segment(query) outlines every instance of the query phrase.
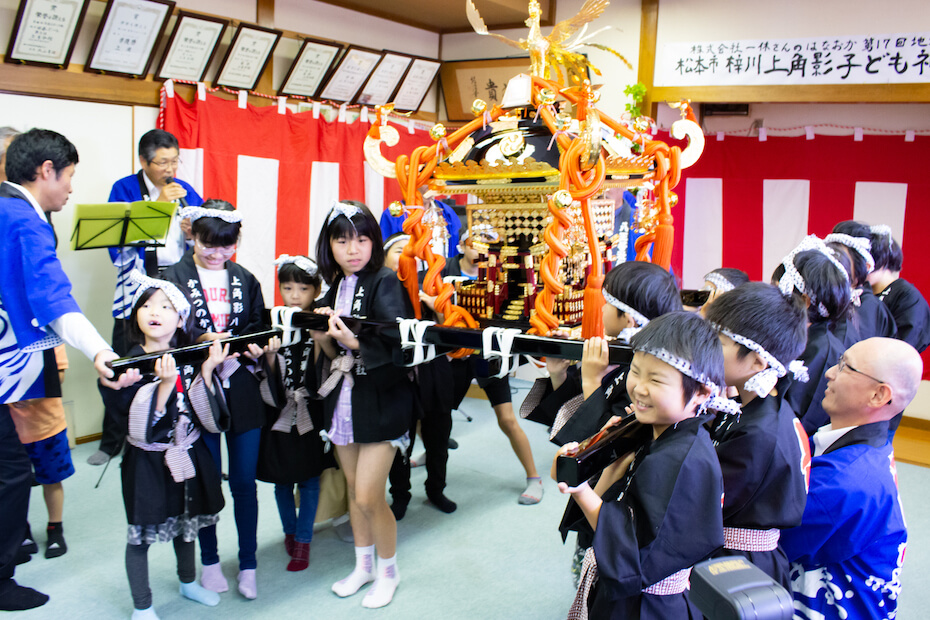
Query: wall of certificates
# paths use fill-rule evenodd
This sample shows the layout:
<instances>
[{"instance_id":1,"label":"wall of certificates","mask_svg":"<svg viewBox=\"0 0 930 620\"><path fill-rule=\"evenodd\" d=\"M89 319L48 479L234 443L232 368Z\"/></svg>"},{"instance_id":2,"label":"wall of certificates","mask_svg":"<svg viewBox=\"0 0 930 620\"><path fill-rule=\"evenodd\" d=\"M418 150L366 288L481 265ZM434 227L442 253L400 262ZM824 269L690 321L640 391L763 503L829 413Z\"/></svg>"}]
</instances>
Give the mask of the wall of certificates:
<instances>
[{"instance_id":1,"label":"wall of certificates","mask_svg":"<svg viewBox=\"0 0 930 620\"><path fill-rule=\"evenodd\" d=\"M285 32L280 30L178 9L174 0L107 0L87 58L81 60L85 72L144 79L151 74L155 80L212 81L212 85L239 90L255 90ZM335 41L305 37L289 32L289 38L298 37L299 48L274 94L282 96L373 106L394 102L397 112L417 112L439 72L440 61L391 50L379 50ZM66 69L73 59L75 44L93 0L20 0L4 59L6 63Z\"/></svg>"}]
</instances>

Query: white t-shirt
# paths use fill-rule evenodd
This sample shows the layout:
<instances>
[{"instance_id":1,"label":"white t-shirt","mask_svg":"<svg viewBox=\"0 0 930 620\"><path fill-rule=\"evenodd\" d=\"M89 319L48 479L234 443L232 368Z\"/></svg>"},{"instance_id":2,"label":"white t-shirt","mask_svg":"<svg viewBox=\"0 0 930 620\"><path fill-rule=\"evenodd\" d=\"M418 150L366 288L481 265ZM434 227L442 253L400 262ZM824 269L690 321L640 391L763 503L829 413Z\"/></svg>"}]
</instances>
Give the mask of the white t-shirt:
<instances>
[{"instance_id":1,"label":"white t-shirt","mask_svg":"<svg viewBox=\"0 0 930 620\"><path fill-rule=\"evenodd\" d=\"M198 275L206 300L208 309L217 332L226 331L231 311L231 303L229 289L229 277L228 270L210 270L197 267Z\"/></svg>"}]
</instances>

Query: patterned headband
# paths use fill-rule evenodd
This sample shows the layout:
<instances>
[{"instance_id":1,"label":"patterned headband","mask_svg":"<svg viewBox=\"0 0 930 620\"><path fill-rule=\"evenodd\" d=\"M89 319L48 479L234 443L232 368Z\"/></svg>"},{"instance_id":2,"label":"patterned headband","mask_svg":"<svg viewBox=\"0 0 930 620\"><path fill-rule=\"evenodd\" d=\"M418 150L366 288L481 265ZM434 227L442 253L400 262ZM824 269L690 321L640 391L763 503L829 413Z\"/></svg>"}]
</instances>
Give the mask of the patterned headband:
<instances>
[{"instance_id":1,"label":"patterned headband","mask_svg":"<svg viewBox=\"0 0 930 620\"><path fill-rule=\"evenodd\" d=\"M132 301L132 307L136 306L145 291L152 288L157 288L162 290L166 295L182 319L186 321L190 311L190 303L181 291L172 283L165 280L152 278L137 270L132 270L129 275L129 282L138 285Z\"/></svg>"},{"instance_id":2,"label":"patterned headband","mask_svg":"<svg viewBox=\"0 0 930 620\"><path fill-rule=\"evenodd\" d=\"M210 208L206 208L198 206L190 206L180 209L179 214L182 219L188 219L192 222L203 217L208 217L217 218L231 224L241 223L243 217L236 211L230 211Z\"/></svg>"},{"instance_id":3,"label":"patterned headband","mask_svg":"<svg viewBox=\"0 0 930 620\"><path fill-rule=\"evenodd\" d=\"M680 372L710 389L712 396L703 402L699 409L698 414L702 414L708 409L738 415L741 411L740 404L721 395L722 391L720 386L708 378L705 374L697 372L689 361L674 354L663 348L657 348L638 346L633 345L634 351L648 354L671 366Z\"/></svg>"},{"instance_id":4,"label":"patterned headband","mask_svg":"<svg viewBox=\"0 0 930 620\"><path fill-rule=\"evenodd\" d=\"M820 252L828 258L848 282L849 276L846 270L836 257L823 241L814 235L807 235L793 251L786 256L782 263L785 268L785 273L779 281L778 287L784 295L791 295L794 289L807 294L812 304L817 304L818 313L825 318L829 318L829 312L825 306L815 298L812 292L806 290L806 283L794 264L795 257L801 252L813 250Z\"/></svg>"},{"instance_id":5,"label":"patterned headband","mask_svg":"<svg viewBox=\"0 0 930 620\"><path fill-rule=\"evenodd\" d=\"M353 223L352 219L353 216L363 213L362 208L358 206L342 202L335 202L327 218L327 225L331 224L338 216L342 215L346 217L355 229L354 221Z\"/></svg>"},{"instance_id":6,"label":"patterned headband","mask_svg":"<svg viewBox=\"0 0 930 620\"><path fill-rule=\"evenodd\" d=\"M411 235L404 234L387 240L384 245L383 249L386 252L393 246L402 241L405 245L409 240Z\"/></svg>"},{"instance_id":7,"label":"patterned headband","mask_svg":"<svg viewBox=\"0 0 930 620\"><path fill-rule=\"evenodd\" d=\"M728 292L734 289L735 285L724 277L725 276L713 271L704 276L704 280L713 284L718 292L723 293Z\"/></svg>"},{"instance_id":8,"label":"patterned headband","mask_svg":"<svg viewBox=\"0 0 930 620\"><path fill-rule=\"evenodd\" d=\"M318 273L318 269L317 265L313 260L301 255L292 256L287 254L281 254L274 262L277 272L280 272L280 267L286 264L294 264L299 268L306 272L311 277L315 277Z\"/></svg>"},{"instance_id":9,"label":"patterned headband","mask_svg":"<svg viewBox=\"0 0 930 620\"><path fill-rule=\"evenodd\" d=\"M879 235L887 236L889 243L893 237L893 232L890 226L883 224L879 225L875 225L870 227L870 232L874 234Z\"/></svg>"},{"instance_id":10,"label":"patterned headband","mask_svg":"<svg viewBox=\"0 0 930 620\"><path fill-rule=\"evenodd\" d=\"M711 324L717 331L758 354L768 365L767 368L757 373L748 380L742 388L748 392L755 392L758 396L763 398L768 395L775 386L779 378L785 376L787 372L783 364L756 342L720 326L716 324ZM804 382L809 380L807 369L800 360L794 360L788 365L796 380Z\"/></svg>"},{"instance_id":11,"label":"patterned headband","mask_svg":"<svg viewBox=\"0 0 930 620\"><path fill-rule=\"evenodd\" d=\"M838 243L854 250L860 254L866 261L868 272L873 271L875 266L874 259L870 252L871 248L871 239L860 237L854 237L848 234L836 233L831 233L825 237L824 242L829 243L833 242Z\"/></svg>"},{"instance_id":12,"label":"patterned headband","mask_svg":"<svg viewBox=\"0 0 930 620\"><path fill-rule=\"evenodd\" d=\"M628 314L634 319L639 327L642 327L649 323L649 319L630 306L622 302L608 293L607 291L602 289L602 293L606 302L619 310Z\"/></svg>"}]
</instances>

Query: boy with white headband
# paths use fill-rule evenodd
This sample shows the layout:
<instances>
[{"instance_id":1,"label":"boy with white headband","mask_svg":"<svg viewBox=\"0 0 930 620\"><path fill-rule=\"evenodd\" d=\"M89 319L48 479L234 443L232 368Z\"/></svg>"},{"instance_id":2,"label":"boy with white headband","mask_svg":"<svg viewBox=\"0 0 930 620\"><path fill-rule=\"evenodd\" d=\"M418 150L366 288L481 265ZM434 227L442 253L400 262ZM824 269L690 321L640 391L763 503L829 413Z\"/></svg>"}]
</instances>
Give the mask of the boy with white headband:
<instances>
[{"instance_id":1,"label":"boy with white headband","mask_svg":"<svg viewBox=\"0 0 930 620\"><path fill-rule=\"evenodd\" d=\"M559 482L560 491L570 494L595 532L592 548L585 555L580 585L568 618L690 618L702 616L688 599L688 581L692 565L708 557L724 544L721 504L723 488L720 466L705 425L707 409L739 410L735 403L719 396L724 380L723 354L715 330L694 313L675 312L656 318L632 338L635 353L625 385L632 402L629 411L652 430L646 443L605 469L593 490L587 481L573 488ZM561 456L577 445L571 442L558 451Z\"/></svg>"},{"instance_id":2,"label":"boy with white headband","mask_svg":"<svg viewBox=\"0 0 930 620\"><path fill-rule=\"evenodd\" d=\"M547 360L550 379L538 379L521 408L521 416L551 426L550 439L558 445L581 440L595 433L611 416L621 414L629 403L622 387L627 367L608 367L605 340L590 338L585 347L587 353L580 366L580 371L566 360ZM601 289L606 302L602 308L605 336L627 341L651 320L666 313L683 309L681 299L673 275L660 267L647 262L631 261L620 264L609 271Z\"/></svg>"},{"instance_id":3,"label":"boy with white headband","mask_svg":"<svg viewBox=\"0 0 930 620\"><path fill-rule=\"evenodd\" d=\"M790 591L788 559L778 546L780 530L800 525L806 501L810 457L806 434L784 397L792 376L803 381L803 366L795 359L804 349L807 336L805 303L799 295L785 296L774 286L762 283L747 283L718 297L706 312L706 318L718 331L723 350L726 384L738 389L741 412L735 415L720 413L710 425L710 433L719 458L724 482L723 516L725 544L714 556L743 555Z\"/></svg>"},{"instance_id":4,"label":"boy with white headband","mask_svg":"<svg viewBox=\"0 0 930 620\"><path fill-rule=\"evenodd\" d=\"M835 224L832 233L824 237L824 242L830 247L846 254L850 262L850 281L853 292L854 312L845 320L838 320L833 330L834 334L848 347L856 342L872 337L895 337L897 330L894 318L889 308L882 304L874 294L868 282L868 277L875 267L875 262L871 250L871 231L869 226L860 222L849 220Z\"/></svg>"}]
</instances>

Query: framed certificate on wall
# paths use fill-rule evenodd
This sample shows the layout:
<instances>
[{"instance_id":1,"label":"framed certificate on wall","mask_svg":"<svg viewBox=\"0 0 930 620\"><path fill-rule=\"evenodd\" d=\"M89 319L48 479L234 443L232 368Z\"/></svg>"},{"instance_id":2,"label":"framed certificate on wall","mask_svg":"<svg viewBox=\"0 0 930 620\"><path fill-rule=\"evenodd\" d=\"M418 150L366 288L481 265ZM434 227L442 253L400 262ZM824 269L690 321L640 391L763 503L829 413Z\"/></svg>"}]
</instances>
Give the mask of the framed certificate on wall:
<instances>
[{"instance_id":1,"label":"framed certificate on wall","mask_svg":"<svg viewBox=\"0 0 930 620\"><path fill-rule=\"evenodd\" d=\"M327 81L319 96L321 99L342 102L348 102L352 101L375 68L382 56L382 52L355 46L350 46Z\"/></svg>"},{"instance_id":2,"label":"framed certificate on wall","mask_svg":"<svg viewBox=\"0 0 930 620\"><path fill-rule=\"evenodd\" d=\"M170 38L155 75L155 79L176 79L201 82L215 54L223 34L229 23L227 20L180 11Z\"/></svg>"},{"instance_id":3,"label":"framed certificate on wall","mask_svg":"<svg viewBox=\"0 0 930 620\"><path fill-rule=\"evenodd\" d=\"M106 8L92 46L91 52L85 67L86 72L104 73L135 77L144 77L151 66L156 46L165 28L175 4L174 0L108 0Z\"/></svg>"},{"instance_id":4,"label":"framed certificate on wall","mask_svg":"<svg viewBox=\"0 0 930 620\"><path fill-rule=\"evenodd\" d=\"M215 82L215 86L223 86L243 90L253 90L271 58L272 53L283 33L279 30L271 29L251 24L240 24L226 53Z\"/></svg>"},{"instance_id":5,"label":"framed certificate on wall","mask_svg":"<svg viewBox=\"0 0 930 620\"><path fill-rule=\"evenodd\" d=\"M426 95L436 78L441 65L440 61L426 58L414 58L413 62L399 85L397 90L392 99L395 105L395 110L405 112L419 110Z\"/></svg>"},{"instance_id":6,"label":"framed certificate on wall","mask_svg":"<svg viewBox=\"0 0 930 620\"><path fill-rule=\"evenodd\" d=\"M16 16L4 61L10 63L57 67L62 69L68 67L78 33L90 0L21 0Z\"/></svg>"},{"instance_id":7,"label":"framed certificate on wall","mask_svg":"<svg viewBox=\"0 0 930 620\"><path fill-rule=\"evenodd\" d=\"M298 54L286 75L278 94L283 95L295 95L309 97L315 97L324 81L330 74L339 54L345 47L341 44L306 38L303 43Z\"/></svg>"},{"instance_id":8,"label":"framed certificate on wall","mask_svg":"<svg viewBox=\"0 0 930 620\"><path fill-rule=\"evenodd\" d=\"M413 60L412 56L386 51L357 95L354 102L369 105L382 105L389 101Z\"/></svg>"}]
</instances>

